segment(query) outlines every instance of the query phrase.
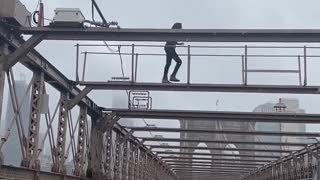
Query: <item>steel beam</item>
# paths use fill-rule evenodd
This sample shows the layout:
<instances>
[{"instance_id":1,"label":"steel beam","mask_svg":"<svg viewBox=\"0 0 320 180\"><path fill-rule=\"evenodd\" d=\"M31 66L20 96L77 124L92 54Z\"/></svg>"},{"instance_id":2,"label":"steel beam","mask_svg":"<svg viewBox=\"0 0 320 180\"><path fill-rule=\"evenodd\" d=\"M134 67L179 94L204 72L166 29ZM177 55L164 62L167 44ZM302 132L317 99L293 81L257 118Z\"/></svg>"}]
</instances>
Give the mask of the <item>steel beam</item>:
<instances>
[{"instance_id":1,"label":"steel beam","mask_svg":"<svg viewBox=\"0 0 320 180\"><path fill-rule=\"evenodd\" d=\"M28 168L39 169L40 169L40 161L36 158L38 157L39 139L40 121L41 115L42 97L45 91L44 82L44 78L43 73L39 73L41 74L35 72L33 76L34 76L34 81L32 85L30 112L30 117L29 122L27 143L26 150L27 156L25 160L24 159L22 165Z\"/></svg>"},{"instance_id":2,"label":"steel beam","mask_svg":"<svg viewBox=\"0 0 320 180\"><path fill-rule=\"evenodd\" d=\"M153 151L158 155L162 155L159 157L168 157L166 156L161 156L164 155L180 155L197 156L212 156L216 157L219 156L236 157L246 157L261 158L276 159L280 158L279 156L267 155L256 155L238 154L226 154L220 153L222 154L208 153L197 153L179 152L171 152L157 151ZM235 150L236 152L236 149Z\"/></svg>"},{"instance_id":3,"label":"steel beam","mask_svg":"<svg viewBox=\"0 0 320 180\"><path fill-rule=\"evenodd\" d=\"M239 180L239 179L241 176L241 174L227 174L207 173L200 173L202 174L196 173L179 173L179 178L181 178L181 180Z\"/></svg>"},{"instance_id":4,"label":"steel beam","mask_svg":"<svg viewBox=\"0 0 320 180\"><path fill-rule=\"evenodd\" d=\"M2 117L3 107L3 100L4 94L5 78L5 71L2 71L1 66L2 66L0 62L0 117ZM3 120L1 120L0 123L2 123L1 121ZM1 56L1 52L0 54Z\"/></svg>"},{"instance_id":5,"label":"steel beam","mask_svg":"<svg viewBox=\"0 0 320 180\"><path fill-rule=\"evenodd\" d=\"M149 131L156 132L167 132L174 133L178 132L183 133L194 133L213 134L222 134L241 135L250 135L269 136L285 136L304 137L320 137L320 133L315 133L295 132L287 132L261 131L249 131L229 130L220 130L200 129L190 129L172 128L168 128L148 127L125 127L134 131L146 131L151 132Z\"/></svg>"},{"instance_id":6,"label":"steel beam","mask_svg":"<svg viewBox=\"0 0 320 180\"><path fill-rule=\"evenodd\" d=\"M71 109L81 102L91 91L92 89L93 88L85 87L79 94L74 97L74 99L68 101L68 109Z\"/></svg>"},{"instance_id":7,"label":"steel beam","mask_svg":"<svg viewBox=\"0 0 320 180\"><path fill-rule=\"evenodd\" d=\"M121 118L138 118L155 119L182 120L180 119L187 120L195 120L193 121L208 120L230 121L259 122L265 122L298 123L302 123L304 124L309 123L316 124L320 123L320 114L309 114L287 113L268 113L246 112L235 112L213 111L198 111L176 110L150 110L146 111L142 110L115 109L110 109L104 108L103 111L115 113L114 114Z\"/></svg>"},{"instance_id":8,"label":"steel beam","mask_svg":"<svg viewBox=\"0 0 320 180\"><path fill-rule=\"evenodd\" d=\"M55 159L52 169L53 172L62 173L62 174L66 173L65 163L66 157L65 155L66 145L67 124L68 118L68 111L66 107L66 103L68 99L68 95L66 94L61 93L61 98L59 110L57 137L55 151L55 155L54 159Z\"/></svg>"},{"instance_id":9,"label":"steel beam","mask_svg":"<svg viewBox=\"0 0 320 180\"><path fill-rule=\"evenodd\" d=\"M89 87L95 90L140 90L147 91L145 90L152 91L173 91L206 92L220 92L243 93L273 93L296 94L320 94L319 87L315 86L310 86L278 85L251 85L233 84L235 85L227 84L198 84L176 83L167 84L161 83L148 83L144 82L140 83L125 82L78 82L83 86Z\"/></svg>"},{"instance_id":10,"label":"steel beam","mask_svg":"<svg viewBox=\"0 0 320 180\"><path fill-rule=\"evenodd\" d=\"M92 124L91 129L89 153L88 161L87 176L92 178L95 179L99 180L104 178L103 173L103 165L102 167L103 158L102 160L103 154L103 132L100 130L99 125L97 122L98 121L97 119L92 122Z\"/></svg>"},{"instance_id":11,"label":"steel beam","mask_svg":"<svg viewBox=\"0 0 320 180\"><path fill-rule=\"evenodd\" d=\"M239 170L209 170L211 169L207 170L200 170L184 169L179 169L175 170L176 173L191 172L200 172L198 173L206 172L221 173L226 173L235 174L233 173L246 174L250 172L251 171Z\"/></svg>"},{"instance_id":12,"label":"steel beam","mask_svg":"<svg viewBox=\"0 0 320 180\"><path fill-rule=\"evenodd\" d=\"M108 41L162 41L160 42L169 41L194 42L290 42L294 43L299 42L320 42L320 30L316 29L309 30L305 29L185 29L181 30L163 29L127 29L105 28L94 27L80 28L61 28L39 27L21 27L20 32L27 34L33 34L46 33L47 35L44 39L51 40L83 40L87 41L94 40L99 41L103 40Z\"/></svg>"},{"instance_id":13,"label":"steel beam","mask_svg":"<svg viewBox=\"0 0 320 180\"><path fill-rule=\"evenodd\" d=\"M217 170L228 171L232 171L249 172L253 170L254 169L238 168L224 168L212 167L208 168L200 167L172 167L173 171L179 170L196 171L206 171Z\"/></svg>"},{"instance_id":14,"label":"steel beam","mask_svg":"<svg viewBox=\"0 0 320 180\"><path fill-rule=\"evenodd\" d=\"M254 169L259 167L257 166L256 166L250 165L252 166L244 165L234 165L234 164L233 162L230 166L230 164L226 165L228 164L221 165L223 164L217 164L211 163L203 164L187 163L178 163L174 164L170 164L169 166L170 168L181 167L218 167L231 168L235 167L236 168L245 168Z\"/></svg>"},{"instance_id":15,"label":"steel beam","mask_svg":"<svg viewBox=\"0 0 320 180\"><path fill-rule=\"evenodd\" d=\"M172 156L168 157L162 157L161 159L165 161L166 162L172 162L172 160L194 160L195 164L197 161L197 160L208 161L209 164L210 162L211 161L217 161L234 162L253 162L266 163L270 163L271 161L272 160L255 159L239 159L221 158L213 158L195 157L181 157Z\"/></svg>"},{"instance_id":16,"label":"steel beam","mask_svg":"<svg viewBox=\"0 0 320 180\"><path fill-rule=\"evenodd\" d=\"M79 123L78 131L77 146L76 153L75 158L76 156L75 163L75 167L74 174L78 176L85 176L84 166L86 162L85 156L85 152L86 150L89 151L89 150L86 146L87 139L86 135L87 123L87 108L84 106L82 106L81 105L78 119Z\"/></svg>"},{"instance_id":17,"label":"steel beam","mask_svg":"<svg viewBox=\"0 0 320 180\"><path fill-rule=\"evenodd\" d=\"M36 46L42 41L45 36L45 34L43 33L38 34L34 35L30 38L11 54L7 57L4 58L6 59L5 61L4 68L6 71L10 69L11 68L25 56Z\"/></svg>"},{"instance_id":18,"label":"steel beam","mask_svg":"<svg viewBox=\"0 0 320 180\"><path fill-rule=\"evenodd\" d=\"M216 148L204 147L200 147L182 146L170 146L154 145L150 145L150 148L153 149L181 149L202 150L210 150L227 151L235 151L252 152L263 152L280 153L290 153L293 151L288 150L270 149L250 149L236 148L238 149L230 148Z\"/></svg>"},{"instance_id":19,"label":"steel beam","mask_svg":"<svg viewBox=\"0 0 320 180\"><path fill-rule=\"evenodd\" d=\"M302 143L284 142L265 142L241 141L237 141L219 140L214 140L196 139L189 139L171 138L153 138L141 137L137 137L144 140L142 141L148 142L146 141L153 142L198 142L207 143L232 144L241 144L260 145L279 146L295 146L300 147L298 146L304 147L308 145L307 143Z\"/></svg>"},{"instance_id":20,"label":"steel beam","mask_svg":"<svg viewBox=\"0 0 320 180\"><path fill-rule=\"evenodd\" d=\"M266 164L262 163L250 162L243 163L245 162L222 162L216 161L212 162L207 160L198 160L194 161L186 160L166 160L166 162L169 166L177 164L191 164L198 165L196 164L203 165L213 165L211 166L220 165L230 165L253 166L263 166Z\"/></svg>"}]
</instances>

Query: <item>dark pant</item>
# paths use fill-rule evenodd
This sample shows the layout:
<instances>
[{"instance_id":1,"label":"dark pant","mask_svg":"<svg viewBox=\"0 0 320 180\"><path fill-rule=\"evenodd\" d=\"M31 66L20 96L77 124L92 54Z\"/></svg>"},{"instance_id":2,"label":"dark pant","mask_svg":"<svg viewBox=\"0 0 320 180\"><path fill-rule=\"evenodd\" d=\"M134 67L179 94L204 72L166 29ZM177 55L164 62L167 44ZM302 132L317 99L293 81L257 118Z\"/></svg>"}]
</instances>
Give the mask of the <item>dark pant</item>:
<instances>
[{"instance_id":1,"label":"dark pant","mask_svg":"<svg viewBox=\"0 0 320 180\"><path fill-rule=\"evenodd\" d=\"M176 65L173 72L171 76L176 76L177 73L182 63L182 61L178 55L175 50L175 48L166 47L165 49L166 55L166 64L164 70L164 74L163 78L167 78L169 69L171 64L173 58L176 62Z\"/></svg>"}]
</instances>

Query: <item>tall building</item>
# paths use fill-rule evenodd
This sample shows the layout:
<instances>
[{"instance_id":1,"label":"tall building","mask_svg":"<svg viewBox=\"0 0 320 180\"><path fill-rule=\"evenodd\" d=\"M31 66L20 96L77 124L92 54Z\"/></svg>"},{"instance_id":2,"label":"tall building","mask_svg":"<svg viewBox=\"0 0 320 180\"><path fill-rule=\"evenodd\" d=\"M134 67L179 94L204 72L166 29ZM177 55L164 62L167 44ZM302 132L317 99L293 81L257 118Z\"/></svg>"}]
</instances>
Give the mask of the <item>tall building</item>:
<instances>
[{"instance_id":1,"label":"tall building","mask_svg":"<svg viewBox=\"0 0 320 180\"><path fill-rule=\"evenodd\" d=\"M285 98L280 98L278 103L267 103L257 106L254 110L254 112L260 112L281 113L305 113L305 110L301 109L299 105L299 100L297 99ZM267 123L257 122L255 126L255 130L258 131L265 131L286 132L305 132L306 128L305 124L295 123ZM297 139L296 137L282 136L256 136L255 141L281 142L298 142L305 141L302 139ZM291 147L283 146L282 147L278 146L280 147L274 147L273 149L291 150L295 150ZM264 148L266 147L256 146L257 150L259 148Z\"/></svg>"},{"instance_id":2,"label":"tall building","mask_svg":"<svg viewBox=\"0 0 320 180\"><path fill-rule=\"evenodd\" d=\"M19 138L16 123L15 123L12 128L10 134L10 135L3 148L3 153L5 158L4 161L5 164L10 165L19 166L21 162L22 155L21 151ZM29 124L30 110L30 91L29 91L25 100L20 110L21 118L22 125L25 133L27 133ZM22 102L24 96L26 91L27 91L28 85L24 80L18 80L20 81L15 81L16 91L17 98L19 103ZM10 125L10 123L14 117L14 112L12 104L10 92L8 94L7 109L5 119L5 124L6 130Z\"/></svg>"}]
</instances>

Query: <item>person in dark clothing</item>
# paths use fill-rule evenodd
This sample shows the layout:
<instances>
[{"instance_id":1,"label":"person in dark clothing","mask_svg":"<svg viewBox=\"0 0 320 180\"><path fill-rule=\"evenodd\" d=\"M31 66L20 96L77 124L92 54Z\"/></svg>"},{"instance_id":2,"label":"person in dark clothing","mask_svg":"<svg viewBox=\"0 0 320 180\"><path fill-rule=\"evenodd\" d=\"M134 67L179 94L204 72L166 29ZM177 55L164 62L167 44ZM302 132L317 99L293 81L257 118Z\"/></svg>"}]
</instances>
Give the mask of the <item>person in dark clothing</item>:
<instances>
[{"instance_id":1,"label":"person in dark clothing","mask_svg":"<svg viewBox=\"0 0 320 180\"><path fill-rule=\"evenodd\" d=\"M175 77L182 63L182 61L179 56L176 52L176 45L183 45L183 43L179 43L174 41L169 41L167 42L166 42L164 50L165 50L166 54L166 64L164 69L164 73L162 81L164 83L168 83L171 81L177 82L181 81ZM172 60L173 58L176 62L176 65L173 72L170 77L170 81L168 79L168 72L171 65ZM182 24L180 23L175 23L172 27L172 29L182 29Z\"/></svg>"}]
</instances>

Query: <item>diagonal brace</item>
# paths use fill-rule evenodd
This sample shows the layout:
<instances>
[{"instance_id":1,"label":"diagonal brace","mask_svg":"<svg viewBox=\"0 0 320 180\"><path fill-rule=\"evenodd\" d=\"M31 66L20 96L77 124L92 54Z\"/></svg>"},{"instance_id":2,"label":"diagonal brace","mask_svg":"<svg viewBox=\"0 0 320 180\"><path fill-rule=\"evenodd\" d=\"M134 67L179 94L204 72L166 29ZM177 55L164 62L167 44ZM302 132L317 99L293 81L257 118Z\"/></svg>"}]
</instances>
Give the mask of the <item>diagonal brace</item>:
<instances>
[{"instance_id":1,"label":"diagonal brace","mask_svg":"<svg viewBox=\"0 0 320 180\"><path fill-rule=\"evenodd\" d=\"M111 130L114 126L120 119L120 117L119 117L114 113L110 113L112 114L107 114L105 118L104 116L104 120L105 120L107 121L102 121L101 128L102 132L106 132L107 130Z\"/></svg>"},{"instance_id":2,"label":"diagonal brace","mask_svg":"<svg viewBox=\"0 0 320 180\"><path fill-rule=\"evenodd\" d=\"M45 35L45 33L41 33L43 34L36 34L34 35L30 38L23 44L18 48L10 55L6 57L6 60L4 66L4 70L6 70L6 71L13 67L21 58L25 56L36 46L44 39Z\"/></svg>"},{"instance_id":3,"label":"diagonal brace","mask_svg":"<svg viewBox=\"0 0 320 180\"><path fill-rule=\"evenodd\" d=\"M145 141L143 140L141 141L136 145L132 151L133 152L137 151L140 147L142 147Z\"/></svg>"},{"instance_id":4,"label":"diagonal brace","mask_svg":"<svg viewBox=\"0 0 320 180\"><path fill-rule=\"evenodd\" d=\"M320 158L320 156L316 153L308 146L306 148L309 153L313 156L314 156L314 159L315 157L318 161Z\"/></svg>"},{"instance_id":5,"label":"diagonal brace","mask_svg":"<svg viewBox=\"0 0 320 180\"><path fill-rule=\"evenodd\" d=\"M125 143L127 139L128 139L133 135L134 131L135 130L130 130L124 137L120 138L120 139L119 141L120 145L124 143L124 141Z\"/></svg>"},{"instance_id":6,"label":"diagonal brace","mask_svg":"<svg viewBox=\"0 0 320 180\"><path fill-rule=\"evenodd\" d=\"M92 88L90 87L85 87L80 93L71 100L69 100L67 104L68 104L68 110L71 110L73 108L84 98L92 91Z\"/></svg>"}]
</instances>

